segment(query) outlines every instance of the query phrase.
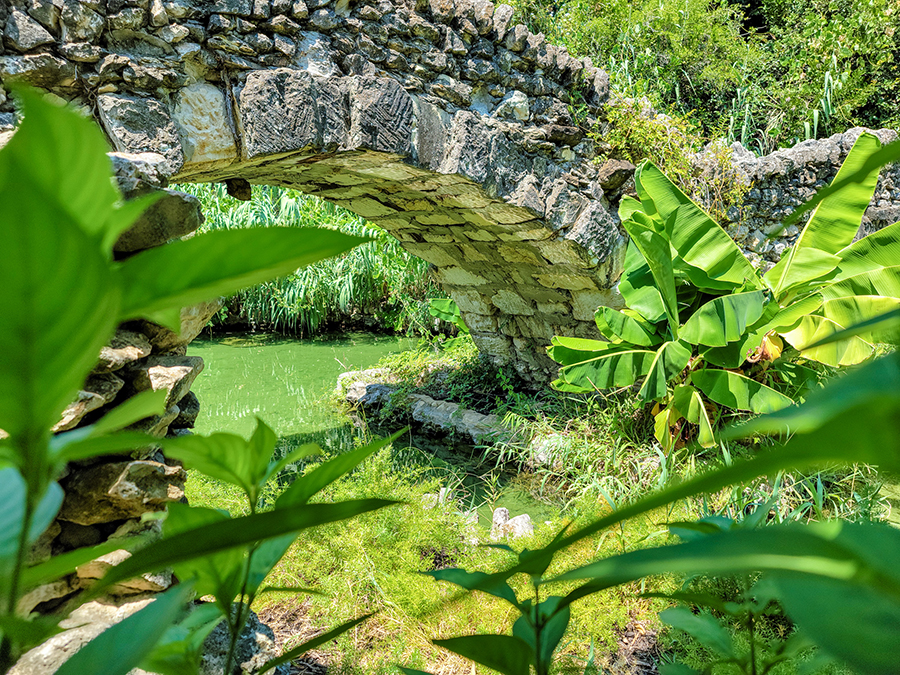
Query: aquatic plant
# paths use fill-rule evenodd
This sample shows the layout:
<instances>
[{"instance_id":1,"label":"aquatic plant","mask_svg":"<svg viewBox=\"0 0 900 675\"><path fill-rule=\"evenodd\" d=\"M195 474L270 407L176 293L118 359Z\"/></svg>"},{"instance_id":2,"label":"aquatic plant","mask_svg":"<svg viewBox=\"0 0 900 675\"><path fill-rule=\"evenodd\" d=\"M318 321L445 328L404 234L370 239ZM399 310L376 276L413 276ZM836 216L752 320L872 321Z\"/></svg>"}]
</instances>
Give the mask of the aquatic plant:
<instances>
[{"instance_id":1,"label":"aquatic plant","mask_svg":"<svg viewBox=\"0 0 900 675\"><path fill-rule=\"evenodd\" d=\"M289 189L272 186L255 186L251 201L241 202L228 196L223 185L180 185L183 190L200 198L206 216L203 231L227 230L260 227L293 227L334 229L349 234L368 237L370 241L343 255L324 260L272 281L243 289L231 296L217 321L295 335L306 336L343 327L356 326L416 334L429 334L433 328L426 298L445 296L444 292L428 272L428 263L406 252L397 240L381 229L339 206Z\"/></svg>"}]
</instances>

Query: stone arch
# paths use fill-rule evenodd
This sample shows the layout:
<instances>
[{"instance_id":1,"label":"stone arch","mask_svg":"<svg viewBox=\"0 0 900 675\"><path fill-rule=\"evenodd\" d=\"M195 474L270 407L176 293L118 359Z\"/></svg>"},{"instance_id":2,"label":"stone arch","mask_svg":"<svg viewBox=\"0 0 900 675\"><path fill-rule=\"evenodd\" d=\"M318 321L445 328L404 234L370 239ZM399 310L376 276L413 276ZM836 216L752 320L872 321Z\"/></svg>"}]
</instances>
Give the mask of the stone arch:
<instances>
[{"instance_id":1,"label":"stone arch","mask_svg":"<svg viewBox=\"0 0 900 675\"><path fill-rule=\"evenodd\" d=\"M321 0L162 0L93 0L65 3L56 17L14 5L6 21L18 37L0 63L3 80L26 80L89 106L119 154L156 153L158 172L170 182L246 181L291 187L333 201L388 230L409 251L435 265L437 278L460 306L478 347L498 362L512 362L523 377L535 383L548 380L555 368L542 349L554 334L595 336L592 314L598 305L611 303L624 249L614 205L627 173L615 172L604 180L590 159L591 145L569 111L569 102L581 100L585 118L593 118L608 95L607 74L512 23L513 9L481 0L416 0L357 2Z\"/></svg>"}]
</instances>

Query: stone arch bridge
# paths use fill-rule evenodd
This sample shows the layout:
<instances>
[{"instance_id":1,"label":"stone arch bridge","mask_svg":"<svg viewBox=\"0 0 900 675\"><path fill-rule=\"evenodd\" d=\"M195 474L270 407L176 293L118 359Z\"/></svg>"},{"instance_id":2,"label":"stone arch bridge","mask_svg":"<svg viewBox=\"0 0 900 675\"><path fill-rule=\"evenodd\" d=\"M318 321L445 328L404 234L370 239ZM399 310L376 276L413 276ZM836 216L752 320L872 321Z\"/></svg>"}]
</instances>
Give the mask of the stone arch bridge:
<instances>
[{"instance_id":1,"label":"stone arch bridge","mask_svg":"<svg viewBox=\"0 0 900 675\"><path fill-rule=\"evenodd\" d=\"M597 337L592 317L597 306L614 304L625 244L615 211L632 166L614 161L599 167L591 161L592 144L582 129L594 128L608 97L608 76L586 59L577 59L513 22L513 9L482 0L5 0L0 6L0 79L32 84L81 105L101 123L110 140L120 181L127 193L166 186L170 182L226 182L237 196L251 183L287 186L336 202L388 230L412 253L435 265L438 279L458 304L479 348L498 362L511 362L526 380L544 383L555 370L543 348L554 334ZM732 212L732 234L760 261L777 259L785 244L765 237L790 210L832 177L858 131L757 159L738 146L733 154L738 171L753 188ZM195 202L173 192L116 246L123 254L162 243L199 225ZM869 211L870 227L900 219L900 168L883 180ZM15 121L12 105L0 88L0 134Z\"/></svg>"},{"instance_id":2,"label":"stone arch bridge","mask_svg":"<svg viewBox=\"0 0 900 675\"><path fill-rule=\"evenodd\" d=\"M0 60L3 81L26 81L87 107L107 131L120 172L152 175L149 185L171 182L226 182L237 194L246 183L288 186L338 203L390 232L412 253L435 265L437 278L458 304L479 348L499 362L511 362L528 381L546 381L554 366L542 350L553 334L594 335L593 311L612 300L624 250L614 206L629 172L612 165L602 172L590 160L590 143L570 113L569 103L578 100L587 118L595 117L608 96L607 74L512 23L513 9L481 0L414 0L357 2L317 0L12 0L3 19L5 53ZM185 232L189 218L180 226L157 232L158 241L120 242L119 250L135 250Z\"/></svg>"}]
</instances>

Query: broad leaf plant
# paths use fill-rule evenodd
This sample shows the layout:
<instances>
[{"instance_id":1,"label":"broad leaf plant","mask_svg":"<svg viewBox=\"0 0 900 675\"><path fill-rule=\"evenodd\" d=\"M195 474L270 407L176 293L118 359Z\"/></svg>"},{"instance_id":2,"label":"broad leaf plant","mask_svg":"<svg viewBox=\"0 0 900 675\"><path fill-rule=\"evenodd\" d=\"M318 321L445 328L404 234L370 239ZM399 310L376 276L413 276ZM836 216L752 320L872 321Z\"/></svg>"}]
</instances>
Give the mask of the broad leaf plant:
<instances>
[{"instance_id":1,"label":"broad leaf plant","mask_svg":"<svg viewBox=\"0 0 900 675\"><path fill-rule=\"evenodd\" d=\"M635 172L637 198L623 197L618 213L630 238L619 288L626 308L599 307L594 319L604 341L556 336L547 351L561 366L555 388L565 391L583 392L638 385L638 400L654 404L655 434L664 450L670 451L683 433L684 420L696 426L699 443L706 448L715 444L716 408L769 414L801 400L816 378L815 363L833 367L861 364L876 353L876 343L896 341L897 332L874 327L841 341L820 344L824 338L900 306L900 222L854 241L874 191L880 167L868 161L882 149L874 134L861 134L833 181L847 185L821 199L796 241L773 268L761 275L726 232L649 161Z\"/></svg>"}]
</instances>

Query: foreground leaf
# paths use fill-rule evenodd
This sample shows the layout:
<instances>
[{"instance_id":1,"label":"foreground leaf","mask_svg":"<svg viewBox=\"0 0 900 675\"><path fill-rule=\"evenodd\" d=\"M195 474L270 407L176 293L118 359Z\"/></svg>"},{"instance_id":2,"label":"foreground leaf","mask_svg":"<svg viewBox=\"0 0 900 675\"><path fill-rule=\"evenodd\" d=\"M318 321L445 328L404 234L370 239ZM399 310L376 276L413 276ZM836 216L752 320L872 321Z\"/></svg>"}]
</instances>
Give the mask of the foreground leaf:
<instances>
[{"instance_id":1,"label":"foreground leaf","mask_svg":"<svg viewBox=\"0 0 900 675\"><path fill-rule=\"evenodd\" d=\"M795 403L791 399L769 387L747 377L730 371L711 369L702 369L691 374L691 382L711 400L735 410L742 410L759 413L767 413L782 409Z\"/></svg>"},{"instance_id":2,"label":"foreground leaf","mask_svg":"<svg viewBox=\"0 0 900 675\"><path fill-rule=\"evenodd\" d=\"M111 585L145 573L214 553L255 543L259 541L294 533L319 525L341 520L391 505L397 502L377 499L347 501L331 504L309 504L280 508L274 511L255 514L218 523L214 523L166 537L142 549L139 555L134 555L109 571L91 591L95 597Z\"/></svg>"},{"instance_id":3,"label":"foreground leaf","mask_svg":"<svg viewBox=\"0 0 900 675\"><path fill-rule=\"evenodd\" d=\"M120 319L145 317L153 318L168 310L207 300L212 297L230 294L242 288L278 277L325 258L335 256L369 240L326 229L307 229L283 227L223 230L208 233L142 252L121 263L117 269L117 277L124 292Z\"/></svg>"},{"instance_id":4,"label":"foreground leaf","mask_svg":"<svg viewBox=\"0 0 900 675\"><path fill-rule=\"evenodd\" d=\"M711 347L723 347L727 344L744 338L748 328L762 316L766 297L761 290L752 292L731 294L711 300L695 311L681 329L681 338L689 343L705 345Z\"/></svg>"},{"instance_id":5,"label":"foreground leaf","mask_svg":"<svg viewBox=\"0 0 900 675\"><path fill-rule=\"evenodd\" d=\"M506 675L530 675L530 665L534 659L534 652L526 642L517 637L502 635L475 635L441 640L433 640L434 644Z\"/></svg>"},{"instance_id":6,"label":"foreground leaf","mask_svg":"<svg viewBox=\"0 0 900 675\"><path fill-rule=\"evenodd\" d=\"M147 606L120 622L110 627L78 651L56 671L56 675L83 675L87 673L94 675L124 675L139 665L142 660L152 649L169 628L185 610L185 606L192 591L190 584L184 583L154 597Z\"/></svg>"}]
</instances>

